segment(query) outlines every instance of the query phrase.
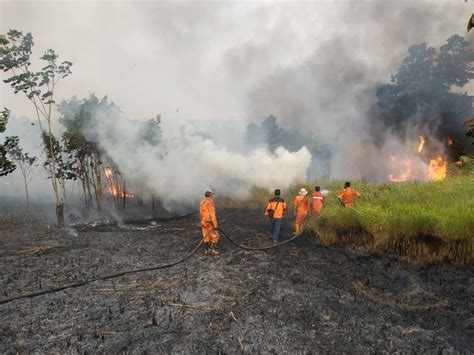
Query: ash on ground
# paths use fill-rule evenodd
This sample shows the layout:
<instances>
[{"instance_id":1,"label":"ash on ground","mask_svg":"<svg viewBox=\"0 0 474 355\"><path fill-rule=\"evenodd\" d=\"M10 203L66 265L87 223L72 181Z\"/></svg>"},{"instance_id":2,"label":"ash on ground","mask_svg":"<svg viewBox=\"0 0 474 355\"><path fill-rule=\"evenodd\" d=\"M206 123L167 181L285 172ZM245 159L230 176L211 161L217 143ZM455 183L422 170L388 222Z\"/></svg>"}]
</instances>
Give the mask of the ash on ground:
<instances>
[{"instance_id":1,"label":"ash on ground","mask_svg":"<svg viewBox=\"0 0 474 355\"><path fill-rule=\"evenodd\" d=\"M297 352L301 353L318 352L352 353L433 351L471 353L474 349L474 268L444 264L421 267L380 254L370 254L341 247L323 247L314 235L304 235L293 242L267 251L245 251L222 239L219 245L221 255L217 257L205 256L201 250L187 261L172 268L129 275L55 293L0 305L0 353L133 353L157 352L174 353ZM0 300L121 271L150 267L179 259L193 249L200 239L197 216L188 216L181 219L144 224L136 228L117 225L98 228L76 228L56 229L42 224L41 220L24 218L1 218L0 223ZM239 243L254 246L272 245L266 225L257 212L237 210L221 211L221 227ZM287 219L281 239L291 236L291 221Z\"/></svg>"}]
</instances>

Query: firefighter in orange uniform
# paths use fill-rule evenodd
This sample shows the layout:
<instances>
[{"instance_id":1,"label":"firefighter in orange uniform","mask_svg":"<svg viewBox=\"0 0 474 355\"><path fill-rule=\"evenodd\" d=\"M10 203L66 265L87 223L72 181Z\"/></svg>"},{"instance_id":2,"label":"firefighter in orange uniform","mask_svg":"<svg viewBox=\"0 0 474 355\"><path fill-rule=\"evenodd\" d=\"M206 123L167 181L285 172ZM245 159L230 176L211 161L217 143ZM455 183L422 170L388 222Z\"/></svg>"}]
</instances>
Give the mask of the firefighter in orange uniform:
<instances>
[{"instance_id":1,"label":"firefighter in orange uniform","mask_svg":"<svg viewBox=\"0 0 474 355\"><path fill-rule=\"evenodd\" d=\"M298 196L296 196L294 203L295 226L295 234L298 235L302 233L303 225L309 213L310 206L310 202L307 196L308 193L305 188L301 188Z\"/></svg>"},{"instance_id":2,"label":"firefighter in orange uniform","mask_svg":"<svg viewBox=\"0 0 474 355\"><path fill-rule=\"evenodd\" d=\"M199 208L200 218L202 230L205 246L205 254L214 255L212 256L220 255L216 248L220 236L217 230L218 226L216 218L214 201L213 200L213 193L210 191L205 191L205 198L201 202Z\"/></svg>"},{"instance_id":3,"label":"firefighter in orange uniform","mask_svg":"<svg viewBox=\"0 0 474 355\"><path fill-rule=\"evenodd\" d=\"M312 214L313 216L317 216L321 211L324 205L325 201L325 197L320 191L320 186L315 186L315 192L313 192L312 197L313 201L312 206Z\"/></svg>"},{"instance_id":4,"label":"firefighter in orange uniform","mask_svg":"<svg viewBox=\"0 0 474 355\"><path fill-rule=\"evenodd\" d=\"M352 208L354 200L361 197L361 194L357 191L351 188L350 186L350 182L346 182L344 186L344 190L343 191L339 193L338 198L343 204L345 208Z\"/></svg>"}]
</instances>

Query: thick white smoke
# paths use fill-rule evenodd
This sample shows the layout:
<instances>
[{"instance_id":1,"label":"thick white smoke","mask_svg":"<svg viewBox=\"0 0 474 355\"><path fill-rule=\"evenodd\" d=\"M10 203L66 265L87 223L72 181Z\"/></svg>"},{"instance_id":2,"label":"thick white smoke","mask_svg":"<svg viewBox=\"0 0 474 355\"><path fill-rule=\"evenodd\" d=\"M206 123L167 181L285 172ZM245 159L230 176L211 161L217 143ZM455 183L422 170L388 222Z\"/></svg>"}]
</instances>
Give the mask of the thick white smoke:
<instances>
[{"instance_id":1,"label":"thick white smoke","mask_svg":"<svg viewBox=\"0 0 474 355\"><path fill-rule=\"evenodd\" d=\"M192 130L182 129L179 135L168 139L159 146L151 146L140 137L140 127L138 121L131 121L119 114L103 113L98 112L93 134L108 157L112 159L126 179L133 184L141 186L158 194L165 203L193 202L200 198L206 189L213 189L219 194L238 197L245 197L253 185L270 189L277 187L285 188L298 179L305 179L307 170L311 161L311 153L304 147L296 152L290 152L280 147L272 154L262 148L249 152L232 151L228 148L200 135L195 134Z\"/></svg>"}]
</instances>

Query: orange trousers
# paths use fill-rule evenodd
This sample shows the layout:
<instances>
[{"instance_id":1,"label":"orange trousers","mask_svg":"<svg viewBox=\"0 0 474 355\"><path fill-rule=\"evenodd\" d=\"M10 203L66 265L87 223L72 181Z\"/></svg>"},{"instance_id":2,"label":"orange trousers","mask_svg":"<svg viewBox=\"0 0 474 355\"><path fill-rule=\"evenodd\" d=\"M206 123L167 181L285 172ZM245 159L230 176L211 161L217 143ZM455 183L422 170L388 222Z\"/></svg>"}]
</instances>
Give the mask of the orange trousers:
<instances>
[{"instance_id":1,"label":"orange trousers","mask_svg":"<svg viewBox=\"0 0 474 355\"><path fill-rule=\"evenodd\" d=\"M204 243L210 243L217 244L219 240L220 236L214 229L212 223L207 223L203 225L202 226L202 234L204 238Z\"/></svg>"},{"instance_id":2,"label":"orange trousers","mask_svg":"<svg viewBox=\"0 0 474 355\"><path fill-rule=\"evenodd\" d=\"M305 223L306 217L309 215L306 213L298 213L296 214L295 225L295 232L296 234L300 234L302 232L304 221Z\"/></svg>"}]
</instances>

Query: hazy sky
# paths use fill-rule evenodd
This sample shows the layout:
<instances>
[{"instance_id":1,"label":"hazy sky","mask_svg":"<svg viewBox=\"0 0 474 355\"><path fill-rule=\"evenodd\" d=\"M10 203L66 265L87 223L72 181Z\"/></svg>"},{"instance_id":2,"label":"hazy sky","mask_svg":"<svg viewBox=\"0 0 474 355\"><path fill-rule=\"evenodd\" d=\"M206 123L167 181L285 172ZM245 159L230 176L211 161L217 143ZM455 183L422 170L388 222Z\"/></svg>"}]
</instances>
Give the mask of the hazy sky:
<instances>
[{"instance_id":1,"label":"hazy sky","mask_svg":"<svg viewBox=\"0 0 474 355\"><path fill-rule=\"evenodd\" d=\"M338 52L332 44L337 42L359 62L370 69L372 81L386 80L397 67L410 44L423 41L433 44L440 44L453 33L465 34L465 27L474 2L461 0L409 1L318 1L312 2L228 1L170 2L150 1L18 1L0 0L0 33L12 28L33 34L35 42L33 57L37 58L46 48L54 48L62 58L73 62L73 74L61 83L57 90L58 100L74 96L83 97L95 92L98 96L108 95L130 118L145 119L162 113L166 121L174 121L185 118L202 119L228 119L259 118L265 112L273 112L271 101L262 108L255 104L262 89L261 84L277 73L304 65L320 54L322 49L331 51L336 61ZM13 94L7 84L1 84L0 105L9 107L14 114L33 116L33 110L24 97ZM329 60L321 70L326 72Z\"/></svg>"}]
</instances>

